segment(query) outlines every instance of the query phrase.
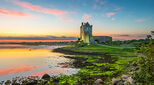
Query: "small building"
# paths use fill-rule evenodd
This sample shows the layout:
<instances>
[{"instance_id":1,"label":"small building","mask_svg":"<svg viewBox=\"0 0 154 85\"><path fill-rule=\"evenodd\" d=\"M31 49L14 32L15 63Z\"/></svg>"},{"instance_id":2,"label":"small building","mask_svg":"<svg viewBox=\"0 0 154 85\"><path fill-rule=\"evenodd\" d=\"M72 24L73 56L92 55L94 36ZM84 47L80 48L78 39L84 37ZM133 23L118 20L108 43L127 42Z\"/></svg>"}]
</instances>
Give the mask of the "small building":
<instances>
[{"instance_id":1,"label":"small building","mask_svg":"<svg viewBox=\"0 0 154 85\"><path fill-rule=\"evenodd\" d=\"M92 44L96 42L103 43L101 42L112 41L112 37L108 36L93 36L92 33L92 24L91 26L88 22L86 23L82 23L80 27L80 40L81 40L85 43Z\"/></svg>"},{"instance_id":2,"label":"small building","mask_svg":"<svg viewBox=\"0 0 154 85\"><path fill-rule=\"evenodd\" d=\"M112 41L112 37L108 36L93 36L95 42L99 42L100 43L108 41Z\"/></svg>"}]
</instances>

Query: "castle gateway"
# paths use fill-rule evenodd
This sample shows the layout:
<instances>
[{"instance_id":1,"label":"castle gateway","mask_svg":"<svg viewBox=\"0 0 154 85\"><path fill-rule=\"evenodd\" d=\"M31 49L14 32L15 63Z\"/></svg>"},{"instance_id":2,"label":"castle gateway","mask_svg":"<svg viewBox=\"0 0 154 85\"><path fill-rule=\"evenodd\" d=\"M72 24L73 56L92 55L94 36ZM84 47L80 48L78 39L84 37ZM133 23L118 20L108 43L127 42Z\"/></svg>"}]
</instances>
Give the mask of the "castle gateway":
<instances>
[{"instance_id":1,"label":"castle gateway","mask_svg":"<svg viewBox=\"0 0 154 85\"><path fill-rule=\"evenodd\" d=\"M112 41L112 37L108 36L93 36L92 33L92 24L91 26L88 22L86 23L82 23L80 29L80 40L81 40L85 43L93 44L94 43L98 43L99 42L100 43L108 41Z\"/></svg>"}]
</instances>

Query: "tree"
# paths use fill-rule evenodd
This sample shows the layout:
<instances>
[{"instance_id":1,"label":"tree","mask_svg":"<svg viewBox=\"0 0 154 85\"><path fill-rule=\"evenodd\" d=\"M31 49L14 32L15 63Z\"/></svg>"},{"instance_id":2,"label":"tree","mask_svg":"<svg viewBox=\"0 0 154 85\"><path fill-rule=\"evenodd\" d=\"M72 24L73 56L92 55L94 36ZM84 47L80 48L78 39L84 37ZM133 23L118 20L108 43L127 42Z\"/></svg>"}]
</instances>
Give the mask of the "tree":
<instances>
[{"instance_id":1,"label":"tree","mask_svg":"<svg viewBox=\"0 0 154 85\"><path fill-rule=\"evenodd\" d=\"M154 35L154 31L151 31L151 34Z\"/></svg>"},{"instance_id":2,"label":"tree","mask_svg":"<svg viewBox=\"0 0 154 85\"><path fill-rule=\"evenodd\" d=\"M147 35L146 41L148 42L146 43L142 43L142 45L139 50L138 52L143 54L144 55L146 56L141 56L138 60L138 64L140 68L140 69L139 71L135 73L135 78L137 81L138 82L143 83L141 84L152 85L154 79L153 75L154 77L154 62L153 64L154 56L154 43L151 35Z\"/></svg>"}]
</instances>

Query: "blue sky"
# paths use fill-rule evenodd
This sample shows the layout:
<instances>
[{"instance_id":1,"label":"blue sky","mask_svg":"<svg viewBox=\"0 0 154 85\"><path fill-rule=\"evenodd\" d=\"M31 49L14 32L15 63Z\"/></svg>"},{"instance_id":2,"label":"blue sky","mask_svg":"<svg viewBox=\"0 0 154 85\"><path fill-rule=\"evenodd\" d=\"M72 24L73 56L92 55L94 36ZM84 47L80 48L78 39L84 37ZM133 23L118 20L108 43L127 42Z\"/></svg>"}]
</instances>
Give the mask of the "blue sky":
<instances>
[{"instance_id":1,"label":"blue sky","mask_svg":"<svg viewBox=\"0 0 154 85\"><path fill-rule=\"evenodd\" d=\"M144 38L146 34L150 33L151 30L154 30L154 0L0 0L0 32L1 36L47 36L45 35L52 36L69 36L78 37L79 35L79 28L81 24L81 22L91 22L89 23L93 25L93 31L94 29L93 35L107 35L112 36L115 38L127 39L140 38ZM130 35L128 36L121 36L123 35Z\"/></svg>"}]
</instances>

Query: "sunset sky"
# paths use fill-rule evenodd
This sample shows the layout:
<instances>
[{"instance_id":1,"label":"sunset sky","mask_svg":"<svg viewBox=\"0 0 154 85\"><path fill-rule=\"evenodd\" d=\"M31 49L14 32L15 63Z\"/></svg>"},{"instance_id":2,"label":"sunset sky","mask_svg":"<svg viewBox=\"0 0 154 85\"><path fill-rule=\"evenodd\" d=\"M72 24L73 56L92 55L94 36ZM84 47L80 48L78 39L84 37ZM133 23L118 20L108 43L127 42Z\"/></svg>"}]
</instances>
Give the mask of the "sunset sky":
<instances>
[{"instance_id":1,"label":"sunset sky","mask_svg":"<svg viewBox=\"0 0 154 85\"><path fill-rule=\"evenodd\" d=\"M116 39L136 39L143 38L153 30L154 30L154 0L0 0L0 36L3 37L9 36L14 37L22 37L27 36L25 37L38 36L60 36L79 37L80 28L81 22L88 22L93 25L93 35L101 36L102 35L111 36Z\"/></svg>"}]
</instances>

